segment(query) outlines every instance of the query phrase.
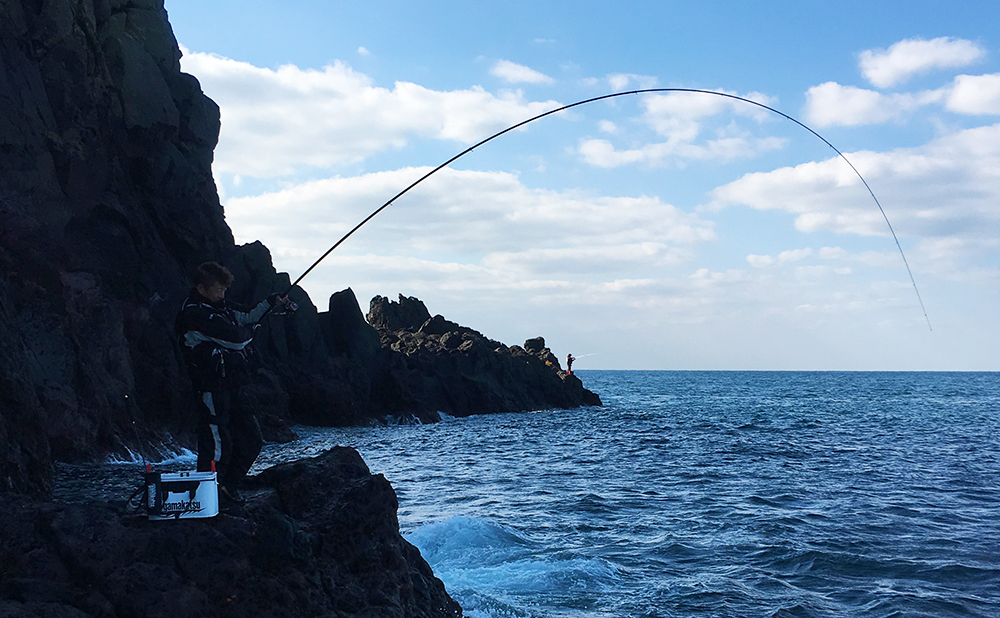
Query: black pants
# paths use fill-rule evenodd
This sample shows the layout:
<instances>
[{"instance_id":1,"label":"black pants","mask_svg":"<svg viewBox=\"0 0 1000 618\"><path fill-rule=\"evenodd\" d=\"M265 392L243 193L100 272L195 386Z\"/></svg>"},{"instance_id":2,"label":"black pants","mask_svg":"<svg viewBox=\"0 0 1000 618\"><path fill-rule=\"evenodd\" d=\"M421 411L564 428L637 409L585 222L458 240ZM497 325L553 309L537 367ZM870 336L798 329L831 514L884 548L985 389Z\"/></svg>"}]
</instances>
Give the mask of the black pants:
<instances>
[{"instance_id":1,"label":"black pants","mask_svg":"<svg viewBox=\"0 0 1000 618\"><path fill-rule=\"evenodd\" d=\"M239 388L224 387L199 393L198 471L210 471L214 461L220 483L233 488L242 481L258 456L263 443L260 427L252 412L239 405Z\"/></svg>"}]
</instances>

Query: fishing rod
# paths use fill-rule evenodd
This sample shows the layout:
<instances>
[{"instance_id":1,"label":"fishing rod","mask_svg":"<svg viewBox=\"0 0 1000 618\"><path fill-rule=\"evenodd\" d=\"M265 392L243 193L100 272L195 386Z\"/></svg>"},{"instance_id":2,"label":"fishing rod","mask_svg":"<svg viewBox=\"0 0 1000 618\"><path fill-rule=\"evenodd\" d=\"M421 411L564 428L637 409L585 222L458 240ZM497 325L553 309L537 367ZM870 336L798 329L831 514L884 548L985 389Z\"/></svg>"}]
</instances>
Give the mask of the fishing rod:
<instances>
[{"instance_id":1,"label":"fishing rod","mask_svg":"<svg viewBox=\"0 0 1000 618\"><path fill-rule=\"evenodd\" d=\"M331 253L358 230L399 198L436 173L467 154L493 140L528 124L554 114L573 108L603 100L632 95L658 93L694 93L718 96L747 103L767 110L793 122L815 136L837 153L850 167L859 178L875 202L887 225L901 256L929 329L933 330L913 275L898 238L883 208L874 192L862 175L846 156L828 140L807 125L793 117L765 104L746 98L723 92L691 88L649 88L613 93L587 99L559 107L527 119L500 131L480 141L452 157L425 174L380 206L338 240L292 283L282 296L285 296L297 285Z\"/></svg>"}]
</instances>

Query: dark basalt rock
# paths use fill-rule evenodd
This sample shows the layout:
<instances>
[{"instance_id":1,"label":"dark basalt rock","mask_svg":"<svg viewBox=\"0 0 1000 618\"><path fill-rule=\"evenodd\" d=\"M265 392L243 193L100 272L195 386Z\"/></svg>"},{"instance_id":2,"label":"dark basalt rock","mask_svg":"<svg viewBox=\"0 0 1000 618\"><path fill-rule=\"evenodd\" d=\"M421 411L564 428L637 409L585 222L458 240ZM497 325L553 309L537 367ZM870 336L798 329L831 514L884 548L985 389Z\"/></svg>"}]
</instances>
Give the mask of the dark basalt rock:
<instances>
[{"instance_id":1,"label":"dark basalt rock","mask_svg":"<svg viewBox=\"0 0 1000 618\"><path fill-rule=\"evenodd\" d=\"M398 302L393 302L387 298L377 296L372 299L367 319L368 323L377 330L381 331L386 330L391 331L404 330L415 331L431 317L423 303L414 297L405 297L400 293Z\"/></svg>"},{"instance_id":2,"label":"dark basalt rock","mask_svg":"<svg viewBox=\"0 0 1000 618\"><path fill-rule=\"evenodd\" d=\"M0 454L0 488L45 495L51 486L51 458L72 461L127 453L125 437L141 433L142 440L129 439L133 451L142 443L159 442L189 422L182 372L169 325L187 286L185 272L204 259L222 259L234 249L209 169L219 129L219 108L202 94L195 78L179 73L179 52L160 1L57 0L49 2L8 0L0 20L0 347Z\"/></svg>"},{"instance_id":3,"label":"dark basalt rock","mask_svg":"<svg viewBox=\"0 0 1000 618\"><path fill-rule=\"evenodd\" d=\"M370 365L374 362L380 349L380 339L376 330L367 323L353 291L349 288L330 296L328 312L320 314L320 325L333 353Z\"/></svg>"},{"instance_id":4,"label":"dark basalt rock","mask_svg":"<svg viewBox=\"0 0 1000 618\"><path fill-rule=\"evenodd\" d=\"M110 507L37 502L10 494L0 495L0 616L94 616L130 618L141 616L264 618L319 616L382 618L453 618L463 614L418 552L398 531L396 494L384 476L372 474L354 449L336 448L312 459L276 466L250 479L241 513L207 519L153 522L120 513Z\"/></svg>"},{"instance_id":5,"label":"dark basalt rock","mask_svg":"<svg viewBox=\"0 0 1000 618\"><path fill-rule=\"evenodd\" d=\"M428 317L417 326L415 318L431 315L419 299L400 295L398 304L378 295L371 302L368 320L379 332L383 346L398 357L373 392L373 398L383 394L381 405L398 414L408 413L423 418L436 411L458 416L485 413L508 412L588 405L601 405L600 397L584 388L578 377L562 371L557 359L545 345L542 337L527 340L524 347L509 347L474 330L449 321L440 315ZM395 400L387 393L399 393Z\"/></svg>"}]
</instances>

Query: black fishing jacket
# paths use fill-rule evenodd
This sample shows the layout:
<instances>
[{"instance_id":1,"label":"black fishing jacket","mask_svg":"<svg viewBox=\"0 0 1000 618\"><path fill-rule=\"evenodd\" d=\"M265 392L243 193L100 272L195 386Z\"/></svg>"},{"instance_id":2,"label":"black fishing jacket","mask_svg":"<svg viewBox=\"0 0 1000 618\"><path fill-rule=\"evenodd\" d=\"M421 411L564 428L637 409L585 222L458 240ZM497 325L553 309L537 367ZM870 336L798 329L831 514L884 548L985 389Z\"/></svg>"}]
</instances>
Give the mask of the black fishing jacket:
<instances>
[{"instance_id":1,"label":"black fishing jacket","mask_svg":"<svg viewBox=\"0 0 1000 618\"><path fill-rule=\"evenodd\" d=\"M204 391L223 386L238 386L249 380L253 332L252 327L273 304L270 300L263 300L248 312L223 300L215 305L194 289L184 302L175 322L175 329L193 384L197 390Z\"/></svg>"}]
</instances>

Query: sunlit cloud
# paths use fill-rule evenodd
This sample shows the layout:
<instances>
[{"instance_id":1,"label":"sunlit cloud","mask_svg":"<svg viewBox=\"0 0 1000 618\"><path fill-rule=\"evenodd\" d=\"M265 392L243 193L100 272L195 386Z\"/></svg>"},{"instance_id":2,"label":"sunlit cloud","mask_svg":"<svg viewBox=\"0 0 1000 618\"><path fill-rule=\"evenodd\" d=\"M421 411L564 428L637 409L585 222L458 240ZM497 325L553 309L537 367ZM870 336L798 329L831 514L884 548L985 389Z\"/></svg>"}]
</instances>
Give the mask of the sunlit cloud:
<instances>
[{"instance_id":1,"label":"sunlit cloud","mask_svg":"<svg viewBox=\"0 0 1000 618\"><path fill-rule=\"evenodd\" d=\"M562 296L570 289L581 290L606 278L618 279L631 274L635 279L660 271L688 267L698 247L716 239L712 222L650 197L614 197L536 189L524 186L514 174L493 172L478 172L444 169L416 195L403 198L347 242L325 265L334 278L343 274L345 259L350 262L355 282L386 261L385 253L398 256L390 260L398 270L376 276L408 286L437 286L442 290L497 290L529 289ZM227 218L237 235L237 242L264 241L285 270L300 272L389 195L427 171L425 167L308 182L264 195L229 199L225 205ZM319 273L311 276L310 289L322 299L338 287L324 288L328 277ZM403 262L413 264L418 273L405 272Z\"/></svg>"},{"instance_id":2,"label":"sunlit cloud","mask_svg":"<svg viewBox=\"0 0 1000 618\"><path fill-rule=\"evenodd\" d=\"M1000 114L1000 73L984 75L961 75L956 77L947 99L946 108L951 111L964 114L977 115L995 115Z\"/></svg>"},{"instance_id":3,"label":"sunlit cloud","mask_svg":"<svg viewBox=\"0 0 1000 618\"><path fill-rule=\"evenodd\" d=\"M783 264L791 262L797 262L813 255L813 250L810 248L788 250L780 252L777 256L751 254L746 257L747 262L757 268L764 268L779 264Z\"/></svg>"},{"instance_id":4,"label":"sunlit cloud","mask_svg":"<svg viewBox=\"0 0 1000 618\"><path fill-rule=\"evenodd\" d=\"M626 90L631 86L636 89L651 89L657 87L658 83L658 78L654 76L650 76L627 73L617 73L609 75L605 78L607 82L615 92Z\"/></svg>"},{"instance_id":5,"label":"sunlit cloud","mask_svg":"<svg viewBox=\"0 0 1000 618\"><path fill-rule=\"evenodd\" d=\"M674 267L691 261L695 254L688 246L672 246L658 242L644 242L609 245L591 245L549 248L530 248L517 252L494 252L485 256L482 261L485 266L509 272L538 276L543 273L584 274L591 276L607 273L615 274L629 271L639 265L644 269Z\"/></svg>"},{"instance_id":6,"label":"sunlit cloud","mask_svg":"<svg viewBox=\"0 0 1000 618\"><path fill-rule=\"evenodd\" d=\"M886 49L864 50L859 56L859 64L864 76L870 83L879 88L888 88L904 82L914 75L926 73L932 70L964 67L985 57L985 50L977 44L968 40L948 37L940 37L929 40L916 38L899 41Z\"/></svg>"},{"instance_id":7,"label":"sunlit cloud","mask_svg":"<svg viewBox=\"0 0 1000 618\"><path fill-rule=\"evenodd\" d=\"M662 142L646 144L638 148L619 150L609 141L604 139L582 139L575 150L587 164L603 168L613 168L636 164L656 167L661 166L678 165L687 160L707 160L727 161L754 157L763 152L780 149L786 141L778 137L755 138L747 136L734 136L708 140L703 144L696 144L685 142Z\"/></svg>"},{"instance_id":8,"label":"sunlit cloud","mask_svg":"<svg viewBox=\"0 0 1000 618\"><path fill-rule=\"evenodd\" d=\"M927 91L915 94L893 94L887 95L876 91L841 85L835 82L828 82L811 88L806 93L807 100L805 117L808 122L820 127L835 126L854 126L883 123L892 120L901 119L911 112L923 106L943 101L948 94L943 90Z\"/></svg>"},{"instance_id":9,"label":"sunlit cloud","mask_svg":"<svg viewBox=\"0 0 1000 618\"><path fill-rule=\"evenodd\" d=\"M640 122L667 140L651 142L622 149L607 139L581 138L576 150L586 163L597 167L612 168L637 164L653 167L678 165L687 160L708 160L727 161L754 157L761 153L782 148L785 143L784 139L772 136L756 137L733 122L716 129L714 138L702 139L706 119L727 114L751 118L760 124L769 116L765 109L736 99L709 94L680 92L645 96L642 100L643 113ZM772 99L759 93L750 93L742 98L765 104L773 103ZM611 123L598 125L605 133L616 133L606 129L616 125Z\"/></svg>"},{"instance_id":10,"label":"sunlit cloud","mask_svg":"<svg viewBox=\"0 0 1000 618\"><path fill-rule=\"evenodd\" d=\"M996 230L1000 228L1000 179L1000 124L961 131L936 139L920 147L901 149L883 153L862 152L846 154L880 197L884 209L898 235L919 240L911 259L925 269L938 270L942 260L924 247L946 247L955 251L948 263L954 269L962 259L967 261L981 258L974 251L997 251ZM796 229L808 233L823 231L852 235L891 236L885 220L859 179L840 157L761 173L751 173L712 191L709 209L740 204L756 209L785 211L793 215Z\"/></svg>"},{"instance_id":11,"label":"sunlit cloud","mask_svg":"<svg viewBox=\"0 0 1000 618\"><path fill-rule=\"evenodd\" d=\"M422 138L472 143L505 126L559 106L555 101L529 102L518 91L494 95L477 86L462 90L436 91L410 82L397 82L392 89L375 86L370 78L339 61L318 71L286 65L274 70L214 55L184 51L182 69L198 77L205 92L220 105L223 129L215 154L214 172L239 174L245 177L271 177L293 174L305 168L327 168L344 163L357 162L383 150L401 148L412 139Z\"/></svg>"},{"instance_id":12,"label":"sunlit cloud","mask_svg":"<svg viewBox=\"0 0 1000 618\"><path fill-rule=\"evenodd\" d=\"M941 88L914 93L901 93L885 94L877 91L842 85L835 82L828 82L811 88L806 92L807 101L805 117L807 121L819 127L836 126L856 126L878 124L909 119L917 110L930 105L943 104L944 109L956 113L970 115L1000 115L1000 74L984 75L961 75L956 77L952 83Z\"/></svg>"},{"instance_id":13,"label":"sunlit cloud","mask_svg":"<svg viewBox=\"0 0 1000 618\"><path fill-rule=\"evenodd\" d=\"M598 129L602 132L612 134L618 133L618 128L617 124L611 121L607 120L600 120L598 123Z\"/></svg>"},{"instance_id":14,"label":"sunlit cloud","mask_svg":"<svg viewBox=\"0 0 1000 618\"><path fill-rule=\"evenodd\" d=\"M445 169L424 185L418 195L406 196L392 205L384 217L375 219L353 240L363 248L367 242L440 254L476 255L521 253L551 259L554 253L529 253L536 249L566 249L583 255L597 247L645 261L649 251L663 255L670 245L688 246L713 240L712 223L652 197L613 197L527 188L514 174ZM430 168L411 168L359 176L311 181L268 194L230 199L225 204L227 219L238 232L239 243L261 239L275 251L311 249L316 255L383 202L385 198L424 174Z\"/></svg>"},{"instance_id":15,"label":"sunlit cloud","mask_svg":"<svg viewBox=\"0 0 1000 618\"><path fill-rule=\"evenodd\" d=\"M662 94L652 94L643 96L644 120L662 135L673 135L678 131L678 127L684 127L683 133L691 130L687 128L692 121L720 115L725 113L752 118L760 123L771 116L764 108L731 97L737 97L772 107L778 103L774 98L758 92L741 94L720 89L717 94L698 92L674 92Z\"/></svg>"},{"instance_id":16,"label":"sunlit cloud","mask_svg":"<svg viewBox=\"0 0 1000 618\"><path fill-rule=\"evenodd\" d=\"M554 79L540 72L525 66L505 60L500 60L493 65L490 70L490 74L508 83L515 84L519 83L540 84L550 84L554 82Z\"/></svg>"}]
</instances>

